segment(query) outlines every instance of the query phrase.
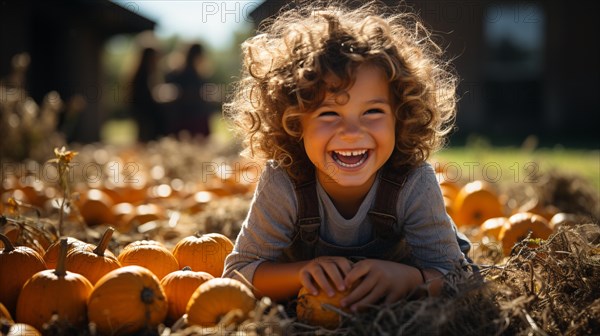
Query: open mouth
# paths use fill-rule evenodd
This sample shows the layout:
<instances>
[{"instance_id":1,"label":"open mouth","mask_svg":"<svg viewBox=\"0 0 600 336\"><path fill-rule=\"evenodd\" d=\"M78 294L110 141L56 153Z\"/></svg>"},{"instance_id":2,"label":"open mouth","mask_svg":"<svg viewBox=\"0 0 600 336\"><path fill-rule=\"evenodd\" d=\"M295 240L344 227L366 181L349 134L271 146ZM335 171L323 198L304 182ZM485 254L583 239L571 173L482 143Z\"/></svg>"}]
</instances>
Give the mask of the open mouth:
<instances>
[{"instance_id":1,"label":"open mouth","mask_svg":"<svg viewBox=\"0 0 600 336\"><path fill-rule=\"evenodd\" d=\"M367 160L368 156L368 150L362 149L363 150L341 151L333 151L332 156L333 160L339 165L346 168L354 168L359 166Z\"/></svg>"}]
</instances>

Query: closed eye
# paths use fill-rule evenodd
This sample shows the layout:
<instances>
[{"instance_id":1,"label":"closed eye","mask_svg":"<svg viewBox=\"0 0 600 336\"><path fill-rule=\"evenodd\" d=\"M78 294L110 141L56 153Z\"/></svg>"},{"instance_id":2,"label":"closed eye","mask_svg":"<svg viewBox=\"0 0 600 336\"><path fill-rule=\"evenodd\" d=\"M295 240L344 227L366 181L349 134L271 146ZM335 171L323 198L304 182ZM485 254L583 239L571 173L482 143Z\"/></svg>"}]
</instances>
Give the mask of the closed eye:
<instances>
[{"instance_id":1,"label":"closed eye","mask_svg":"<svg viewBox=\"0 0 600 336\"><path fill-rule=\"evenodd\" d=\"M337 116L338 114L337 112L331 111L326 111L319 113L318 117L330 117Z\"/></svg>"},{"instance_id":2,"label":"closed eye","mask_svg":"<svg viewBox=\"0 0 600 336\"><path fill-rule=\"evenodd\" d=\"M371 114L386 113L381 109L375 108L377 109L370 109L365 112L365 114Z\"/></svg>"}]
</instances>

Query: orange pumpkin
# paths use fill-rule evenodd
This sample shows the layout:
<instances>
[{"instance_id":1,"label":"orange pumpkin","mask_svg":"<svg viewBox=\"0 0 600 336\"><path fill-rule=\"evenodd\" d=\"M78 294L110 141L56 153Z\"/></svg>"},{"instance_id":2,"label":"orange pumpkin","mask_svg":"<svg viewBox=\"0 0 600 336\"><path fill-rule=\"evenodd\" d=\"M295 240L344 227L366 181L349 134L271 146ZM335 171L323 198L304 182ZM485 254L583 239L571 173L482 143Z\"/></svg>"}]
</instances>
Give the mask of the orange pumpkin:
<instances>
[{"instance_id":1,"label":"orange pumpkin","mask_svg":"<svg viewBox=\"0 0 600 336\"><path fill-rule=\"evenodd\" d=\"M340 302L343 298L349 294L350 290L348 288L344 291L337 291L333 297L329 297L324 290L320 290L317 295L313 295L304 287L302 287L298 294L298 300L296 309L298 320L304 323L329 329L336 329L342 320L340 314L333 310L327 308L326 304L337 308L344 311L349 312L348 308L342 308Z\"/></svg>"},{"instance_id":2,"label":"orange pumpkin","mask_svg":"<svg viewBox=\"0 0 600 336\"><path fill-rule=\"evenodd\" d=\"M129 335L143 331L150 333L165 319L168 308L166 295L156 276L146 268L139 266L125 266L112 271L103 276L96 284L89 298L87 309L89 321L95 324L99 333L105 335Z\"/></svg>"},{"instance_id":3,"label":"orange pumpkin","mask_svg":"<svg viewBox=\"0 0 600 336\"><path fill-rule=\"evenodd\" d=\"M122 225L117 228L120 232L129 232L134 229L141 225L151 221L161 220L166 218L165 211L163 208L155 204L142 204L135 207L133 212L128 215L124 216L122 220Z\"/></svg>"},{"instance_id":4,"label":"orange pumpkin","mask_svg":"<svg viewBox=\"0 0 600 336\"><path fill-rule=\"evenodd\" d=\"M66 271L65 264L67 249L67 239L63 238L61 242L61 247L56 270L43 270L33 275L23 286L18 298L16 320L22 323L29 324L37 329L42 330L44 324L51 320L54 314L58 314L59 320L64 321L77 328L82 328L87 324L86 309L86 303L92 290L92 285L85 277L79 274Z\"/></svg>"},{"instance_id":5,"label":"orange pumpkin","mask_svg":"<svg viewBox=\"0 0 600 336\"><path fill-rule=\"evenodd\" d=\"M509 224L502 227L499 235L499 239L502 244L504 254L508 256L515 245L526 237L531 232L530 239L547 239L552 234L552 230L549 225L548 221L544 218L538 215L530 213L518 213L509 217ZM535 247L535 243L530 243L529 247Z\"/></svg>"},{"instance_id":6,"label":"orange pumpkin","mask_svg":"<svg viewBox=\"0 0 600 336\"><path fill-rule=\"evenodd\" d=\"M143 240L130 243L124 248L118 256L118 259L122 266L136 265L146 267L160 279L161 279L168 274L179 269L179 265L177 260L169 250L156 241L147 241Z\"/></svg>"},{"instance_id":7,"label":"orange pumpkin","mask_svg":"<svg viewBox=\"0 0 600 336\"><path fill-rule=\"evenodd\" d=\"M188 323L208 327L217 325L224 316L234 311L235 316L232 316L232 322L238 323L245 320L249 312L253 310L255 306L255 297L247 286L237 280L229 278L214 278L205 282L197 288L190 299L186 309L188 316Z\"/></svg>"},{"instance_id":8,"label":"orange pumpkin","mask_svg":"<svg viewBox=\"0 0 600 336\"><path fill-rule=\"evenodd\" d=\"M51 244L46 251L43 257L45 262L48 269L55 269L57 262L59 254L61 240L57 240L57 241ZM74 249L84 249L88 244L76 238L72 237L65 237L67 240L67 254Z\"/></svg>"},{"instance_id":9,"label":"orange pumpkin","mask_svg":"<svg viewBox=\"0 0 600 336\"><path fill-rule=\"evenodd\" d=\"M148 187L144 179L140 178L137 182L124 184L124 185L115 187L115 190L118 194L119 197L122 202L135 203L142 202L146 200L147 190Z\"/></svg>"},{"instance_id":10,"label":"orange pumpkin","mask_svg":"<svg viewBox=\"0 0 600 336\"><path fill-rule=\"evenodd\" d=\"M198 234L180 239L173 249L173 254L178 261L180 265L190 266L192 269L209 273L215 277L221 277L224 267L225 258L230 254L233 249L233 244L227 236L219 233L209 233L207 234Z\"/></svg>"},{"instance_id":11,"label":"orange pumpkin","mask_svg":"<svg viewBox=\"0 0 600 336\"><path fill-rule=\"evenodd\" d=\"M37 329L30 325L23 323L16 323L11 326L6 336L40 336L42 335Z\"/></svg>"},{"instance_id":12,"label":"orange pumpkin","mask_svg":"<svg viewBox=\"0 0 600 336\"><path fill-rule=\"evenodd\" d=\"M115 221L113 224L118 231L124 233L128 232L131 228L128 224L131 214L135 212L135 207L130 203L125 202L121 202L116 204L111 207L111 211L115 217Z\"/></svg>"},{"instance_id":13,"label":"orange pumpkin","mask_svg":"<svg viewBox=\"0 0 600 336\"><path fill-rule=\"evenodd\" d=\"M490 218L483 222L480 227L480 231L481 235L487 237L492 238L497 241L499 240L499 235L502 227L506 225L510 225L509 219L506 217L493 217L495 218Z\"/></svg>"},{"instance_id":14,"label":"orange pumpkin","mask_svg":"<svg viewBox=\"0 0 600 336\"><path fill-rule=\"evenodd\" d=\"M160 282L165 291L168 301L168 311L167 318L171 323L175 321L185 314L187 305L193 293L200 285L214 277L208 273L204 272L196 272L187 266L182 269L168 274Z\"/></svg>"},{"instance_id":15,"label":"orange pumpkin","mask_svg":"<svg viewBox=\"0 0 600 336\"><path fill-rule=\"evenodd\" d=\"M497 194L489 184L483 181L478 180L469 183L462 187L456 196L454 203L453 218L458 226L469 226L480 225L487 219L495 217L502 217L504 214L503 207L499 199Z\"/></svg>"},{"instance_id":16,"label":"orange pumpkin","mask_svg":"<svg viewBox=\"0 0 600 336\"><path fill-rule=\"evenodd\" d=\"M110 208L113 206L113 199L100 189L90 189L82 195L81 199L78 203L79 210L87 225L92 226L103 224L111 224L116 220Z\"/></svg>"},{"instance_id":17,"label":"orange pumpkin","mask_svg":"<svg viewBox=\"0 0 600 336\"><path fill-rule=\"evenodd\" d=\"M14 316L16 311L17 300L22 287L29 278L38 272L46 269L46 265L42 257L36 251L31 248L23 246L15 247L9 239L4 235L0 234L0 239L4 244L4 249L0 251L0 300L5 306L8 311Z\"/></svg>"},{"instance_id":18,"label":"orange pumpkin","mask_svg":"<svg viewBox=\"0 0 600 336\"><path fill-rule=\"evenodd\" d=\"M120 267L121 265L116 256L111 252L107 248L115 228L109 227L105 231L97 247L96 245L88 244L85 248L72 250L67 254L66 261L68 268L73 272L79 273L84 276L94 285L102 276L111 271Z\"/></svg>"}]
</instances>

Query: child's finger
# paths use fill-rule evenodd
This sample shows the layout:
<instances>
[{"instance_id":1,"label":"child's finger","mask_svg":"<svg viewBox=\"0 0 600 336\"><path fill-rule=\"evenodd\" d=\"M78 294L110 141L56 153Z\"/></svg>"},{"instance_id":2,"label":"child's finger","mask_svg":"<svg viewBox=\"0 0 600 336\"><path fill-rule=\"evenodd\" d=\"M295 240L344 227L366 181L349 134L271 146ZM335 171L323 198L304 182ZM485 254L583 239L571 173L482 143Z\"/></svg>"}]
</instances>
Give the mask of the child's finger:
<instances>
[{"instance_id":1,"label":"child's finger","mask_svg":"<svg viewBox=\"0 0 600 336\"><path fill-rule=\"evenodd\" d=\"M308 272L302 272L300 276L300 280L303 287L305 287L308 291L310 293L314 295L318 294L319 289L314 285L312 275Z\"/></svg>"},{"instance_id":2,"label":"child's finger","mask_svg":"<svg viewBox=\"0 0 600 336\"><path fill-rule=\"evenodd\" d=\"M345 276L349 273L353 266L353 262L346 258L343 258L338 264L338 266L343 276Z\"/></svg>"},{"instance_id":3,"label":"child's finger","mask_svg":"<svg viewBox=\"0 0 600 336\"><path fill-rule=\"evenodd\" d=\"M322 267L318 268L312 272L312 276L317 285L320 288L326 292L328 296L332 297L335 293L335 292L329 281L328 276L324 273Z\"/></svg>"},{"instance_id":4,"label":"child's finger","mask_svg":"<svg viewBox=\"0 0 600 336\"><path fill-rule=\"evenodd\" d=\"M334 265L324 265L324 269L326 274L330 278L333 283L333 284L339 291L343 291L345 288L344 280L342 274L340 273L340 269L337 264L332 264Z\"/></svg>"},{"instance_id":5,"label":"child's finger","mask_svg":"<svg viewBox=\"0 0 600 336\"><path fill-rule=\"evenodd\" d=\"M354 282L358 280L364 276L369 272L369 268L360 263L361 262L354 264L352 268L347 272L344 279L345 285L347 288L351 288L354 283Z\"/></svg>"},{"instance_id":6,"label":"child's finger","mask_svg":"<svg viewBox=\"0 0 600 336\"><path fill-rule=\"evenodd\" d=\"M370 293L374 291L377 286L373 286L375 285L369 278L365 279L357 286L343 299L341 301L342 306L347 307L353 307L358 301L362 299Z\"/></svg>"}]
</instances>

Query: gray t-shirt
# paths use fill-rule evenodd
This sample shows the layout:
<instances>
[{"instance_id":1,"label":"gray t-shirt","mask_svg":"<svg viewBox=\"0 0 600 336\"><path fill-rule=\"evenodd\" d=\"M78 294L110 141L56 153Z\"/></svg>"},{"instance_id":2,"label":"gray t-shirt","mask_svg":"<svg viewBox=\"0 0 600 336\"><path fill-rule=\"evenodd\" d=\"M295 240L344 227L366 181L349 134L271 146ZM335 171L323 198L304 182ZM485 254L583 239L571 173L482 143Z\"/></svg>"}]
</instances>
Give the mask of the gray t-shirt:
<instances>
[{"instance_id":1,"label":"gray t-shirt","mask_svg":"<svg viewBox=\"0 0 600 336\"><path fill-rule=\"evenodd\" d=\"M291 179L283 169L266 165L259 181L247 216L243 223L232 253L226 259L223 277L237 277L235 270L252 283L255 270L261 262L278 260L284 249L290 246L295 231L294 226L297 220L297 199ZM396 213L400 223L404 222L404 231L405 237L417 266L424 268L434 268L445 274L458 264L465 265L465 256L459 246L455 225L445 211L442 195L431 164L424 163L411 171L399 195ZM322 224L319 229L321 238L331 244L346 247L362 245L373 239L372 226L367 214L373 205L380 181L378 177L353 218L347 220L339 213L321 185L317 181L317 193ZM461 244L469 244L464 239Z\"/></svg>"}]
</instances>

